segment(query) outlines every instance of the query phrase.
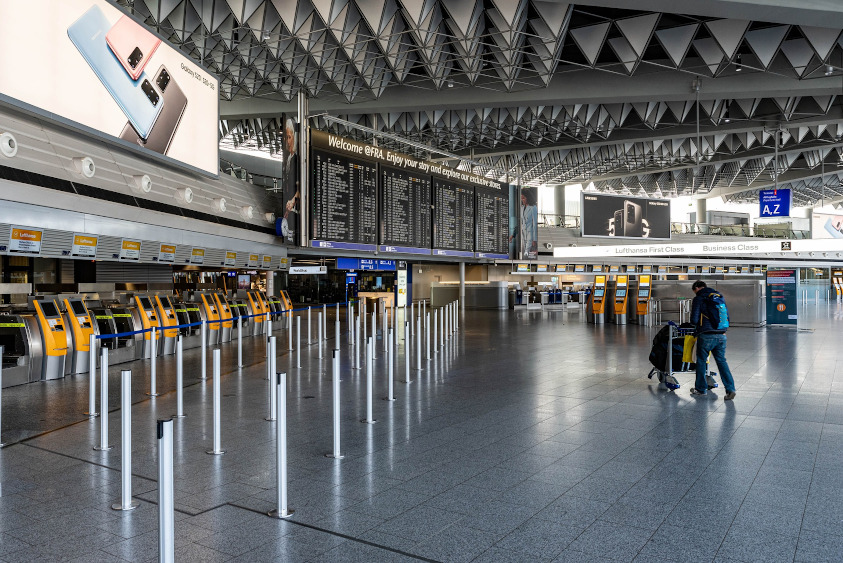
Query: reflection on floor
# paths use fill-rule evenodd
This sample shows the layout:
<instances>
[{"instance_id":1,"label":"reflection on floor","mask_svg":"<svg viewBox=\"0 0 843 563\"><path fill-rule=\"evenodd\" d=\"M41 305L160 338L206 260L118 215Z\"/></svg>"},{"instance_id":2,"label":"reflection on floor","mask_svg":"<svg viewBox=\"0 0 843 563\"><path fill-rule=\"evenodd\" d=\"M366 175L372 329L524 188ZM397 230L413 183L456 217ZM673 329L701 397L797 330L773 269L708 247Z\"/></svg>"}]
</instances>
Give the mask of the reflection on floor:
<instances>
[{"instance_id":1,"label":"reflection on floor","mask_svg":"<svg viewBox=\"0 0 843 563\"><path fill-rule=\"evenodd\" d=\"M296 514L287 522L263 515L275 505L275 423L268 422L263 339L246 339L246 368L236 368L236 346L224 346L222 374L222 456L206 456L212 440L211 386L196 379L200 359L196 350L185 352L185 419L175 421L176 556L178 561L647 561L840 561L843 553L843 356L839 343L840 310L809 306L805 330L730 329L728 356L739 388L735 402L723 402L721 390L700 398L689 396L692 374L679 374L682 389L671 393L647 378L649 349L655 328L584 325L578 312L467 312L458 338L450 340L409 384L396 383L397 402L386 402L384 353L377 350L374 425L359 423L365 415L365 372L350 369L348 341L342 337L342 461L323 457L332 447L330 361L318 359L315 344L302 353L303 368L293 369L284 331L279 331L278 371L288 371L289 502ZM157 559L157 467L155 421L175 413L174 360L166 357L158 366L158 389L170 392L149 400L147 364L134 362L133 418L134 496L142 505L129 514L110 510L120 491L120 448L98 452L99 420L87 421L87 376L3 390L3 439L15 444L0 450L0 561L144 561ZM112 408L118 406L120 368L114 367L110 379ZM120 445L120 412L112 409L110 443ZM403 344L397 359L396 379L404 380Z\"/></svg>"}]
</instances>

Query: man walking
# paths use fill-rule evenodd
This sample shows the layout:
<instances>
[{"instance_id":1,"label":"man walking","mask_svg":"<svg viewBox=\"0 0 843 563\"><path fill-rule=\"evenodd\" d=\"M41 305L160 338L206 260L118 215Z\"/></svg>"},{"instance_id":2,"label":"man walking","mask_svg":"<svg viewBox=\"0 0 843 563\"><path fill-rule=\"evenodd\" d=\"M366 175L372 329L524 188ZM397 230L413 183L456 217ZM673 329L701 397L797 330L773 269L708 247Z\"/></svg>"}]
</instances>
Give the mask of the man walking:
<instances>
[{"instance_id":1,"label":"man walking","mask_svg":"<svg viewBox=\"0 0 843 563\"><path fill-rule=\"evenodd\" d=\"M707 363L709 352L713 355L726 391L725 400L732 400L736 396L735 383L725 357L726 345L726 331L728 327L728 316L722 295L707 286L705 282L698 280L692 284L692 290L695 294L692 304L691 323L695 325L697 337L696 380L695 387L691 389L691 395L706 395L708 387L706 381Z\"/></svg>"}]
</instances>

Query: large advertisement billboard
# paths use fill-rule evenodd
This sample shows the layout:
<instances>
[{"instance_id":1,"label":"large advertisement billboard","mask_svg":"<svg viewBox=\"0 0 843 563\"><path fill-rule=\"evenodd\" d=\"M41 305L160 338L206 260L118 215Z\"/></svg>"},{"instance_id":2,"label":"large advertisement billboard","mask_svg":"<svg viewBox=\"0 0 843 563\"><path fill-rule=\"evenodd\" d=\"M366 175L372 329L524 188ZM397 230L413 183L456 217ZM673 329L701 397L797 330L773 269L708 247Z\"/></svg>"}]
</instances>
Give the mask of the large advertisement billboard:
<instances>
[{"instance_id":1,"label":"large advertisement billboard","mask_svg":"<svg viewBox=\"0 0 843 563\"><path fill-rule=\"evenodd\" d=\"M218 174L218 80L106 0L30 0L3 2L0 21L0 94L4 101L93 132L118 138L133 146L174 159L189 166L214 175Z\"/></svg>"},{"instance_id":2,"label":"large advertisement billboard","mask_svg":"<svg viewBox=\"0 0 843 563\"><path fill-rule=\"evenodd\" d=\"M822 213L813 213L811 219L811 237L814 239L843 239L843 214L839 215L826 214Z\"/></svg>"},{"instance_id":3,"label":"large advertisement billboard","mask_svg":"<svg viewBox=\"0 0 843 563\"><path fill-rule=\"evenodd\" d=\"M670 239L670 201L636 197L610 195L598 193L582 192L581 215L582 237L610 237L664 239Z\"/></svg>"}]
</instances>

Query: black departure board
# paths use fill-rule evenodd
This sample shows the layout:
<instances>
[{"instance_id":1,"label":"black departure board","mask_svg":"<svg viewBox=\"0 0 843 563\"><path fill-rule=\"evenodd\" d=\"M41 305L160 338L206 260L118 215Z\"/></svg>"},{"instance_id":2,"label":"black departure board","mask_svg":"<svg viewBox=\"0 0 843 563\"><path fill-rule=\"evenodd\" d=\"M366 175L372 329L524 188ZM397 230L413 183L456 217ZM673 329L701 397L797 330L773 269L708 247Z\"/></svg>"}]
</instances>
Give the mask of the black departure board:
<instances>
[{"instance_id":1,"label":"black departure board","mask_svg":"<svg viewBox=\"0 0 843 563\"><path fill-rule=\"evenodd\" d=\"M476 191L476 239L475 248L478 254L508 255L509 241L509 204L508 195L501 190L486 189L478 187Z\"/></svg>"},{"instance_id":2,"label":"black departure board","mask_svg":"<svg viewBox=\"0 0 843 563\"><path fill-rule=\"evenodd\" d=\"M433 182L434 192L434 249L468 252L473 251L474 243L474 188L445 180L434 178ZM442 255L447 253L437 252Z\"/></svg>"},{"instance_id":3,"label":"black departure board","mask_svg":"<svg viewBox=\"0 0 843 563\"><path fill-rule=\"evenodd\" d=\"M351 158L313 149L312 154L312 239L335 241L354 244L377 245L377 167L375 163Z\"/></svg>"},{"instance_id":4,"label":"black departure board","mask_svg":"<svg viewBox=\"0 0 843 563\"><path fill-rule=\"evenodd\" d=\"M407 247L420 250L431 248L431 176L405 171L390 167L380 166L381 212L381 229L380 244L402 248Z\"/></svg>"}]
</instances>

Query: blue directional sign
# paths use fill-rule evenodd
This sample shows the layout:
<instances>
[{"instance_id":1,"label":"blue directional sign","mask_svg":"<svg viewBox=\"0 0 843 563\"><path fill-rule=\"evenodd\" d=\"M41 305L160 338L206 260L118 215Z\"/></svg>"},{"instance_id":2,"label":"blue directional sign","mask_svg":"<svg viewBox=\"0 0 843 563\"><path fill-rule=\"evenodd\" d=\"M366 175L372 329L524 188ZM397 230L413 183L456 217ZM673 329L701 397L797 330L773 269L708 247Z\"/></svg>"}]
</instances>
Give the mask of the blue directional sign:
<instances>
[{"instance_id":1,"label":"blue directional sign","mask_svg":"<svg viewBox=\"0 0 843 563\"><path fill-rule=\"evenodd\" d=\"M366 259L346 258L337 258L337 269L345 270L396 271L396 261L392 260Z\"/></svg>"},{"instance_id":2,"label":"blue directional sign","mask_svg":"<svg viewBox=\"0 0 843 563\"><path fill-rule=\"evenodd\" d=\"M791 202L791 189L779 189L777 190L762 190L759 192L760 212L760 217L786 217L790 216Z\"/></svg>"}]
</instances>

